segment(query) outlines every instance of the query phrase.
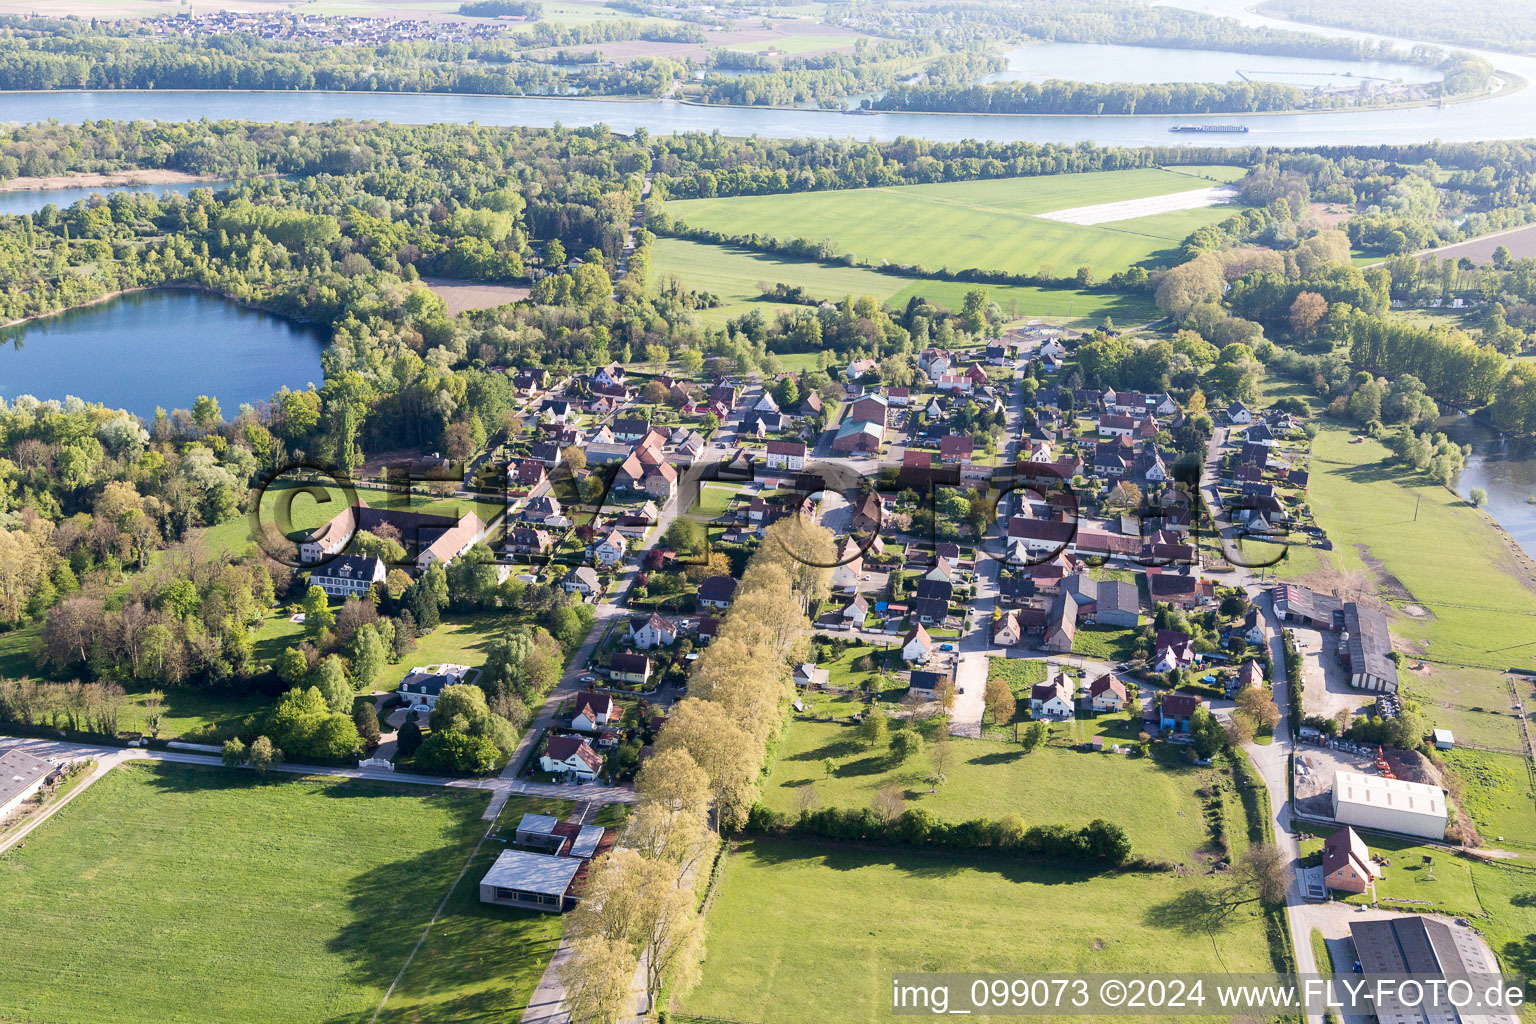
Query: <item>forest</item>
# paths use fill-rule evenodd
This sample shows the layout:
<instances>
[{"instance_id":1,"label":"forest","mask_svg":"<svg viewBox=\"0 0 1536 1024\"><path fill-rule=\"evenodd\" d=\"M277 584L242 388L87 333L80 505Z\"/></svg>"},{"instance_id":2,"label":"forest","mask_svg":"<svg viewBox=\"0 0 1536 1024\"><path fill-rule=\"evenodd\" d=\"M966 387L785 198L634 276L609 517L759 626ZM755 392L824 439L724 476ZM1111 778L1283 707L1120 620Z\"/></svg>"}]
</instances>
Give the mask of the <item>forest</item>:
<instances>
[{"instance_id":1,"label":"forest","mask_svg":"<svg viewBox=\"0 0 1536 1024\"><path fill-rule=\"evenodd\" d=\"M1043 82L1005 82L985 84L949 83L930 78L920 83L895 85L882 96L865 102L866 108L885 111L930 111L1003 114L1133 115L1140 114L1255 113L1303 109L1342 109L1400 102L1406 96L1401 90L1320 92L1286 84L1256 81L1150 84L1126 83L1089 83L1054 80ZM1458 53L1442 62L1443 82L1413 88L1408 95L1432 98L1479 94L1487 89L1494 68L1480 59Z\"/></svg>"}]
</instances>

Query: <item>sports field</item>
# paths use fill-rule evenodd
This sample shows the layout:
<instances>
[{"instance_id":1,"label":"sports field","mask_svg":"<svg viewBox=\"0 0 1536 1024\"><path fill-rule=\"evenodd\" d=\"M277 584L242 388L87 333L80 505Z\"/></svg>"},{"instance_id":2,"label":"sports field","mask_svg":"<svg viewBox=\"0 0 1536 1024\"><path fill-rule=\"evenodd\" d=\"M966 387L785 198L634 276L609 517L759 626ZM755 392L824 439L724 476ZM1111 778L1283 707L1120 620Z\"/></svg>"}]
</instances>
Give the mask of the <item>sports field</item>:
<instances>
[{"instance_id":1,"label":"sports field","mask_svg":"<svg viewBox=\"0 0 1536 1024\"><path fill-rule=\"evenodd\" d=\"M1243 176L1243 168L1216 166L1175 171L1148 169L780 195L673 201L664 206L675 221L730 234L830 240L840 253L851 252L861 259L958 270L974 267L1029 274L1046 268L1063 277L1086 265L1102 278L1136 264L1168 263L1171 253L1194 229L1230 217L1233 208L1223 205L1168 212L1091 225L1079 225L1044 219L1039 214L1194 190Z\"/></svg>"},{"instance_id":2,"label":"sports field","mask_svg":"<svg viewBox=\"0 0 1536 1024\"><path fill-rule=\"evenodd\" d=\"M902 307L916 294L953 311L961 308L965 293L979 286L960 282L910 279L853 267L840 267L788 260L749 251L659 237L652 247L652 278L658 285L668 275L676 275L686 288L716 294L723 304L698 312L706 323L721 323L758 308L770 321L780 309L805 308L758 299L767 286L777 283L802 286L819 298L836 301L847 295L870 295L892 306ZM1006 286L985 286L989 296L1011 317L1035 317L1080 327L1100 326L1107 315L1121 326L1144 322L1158 315L1148 297L1093 293L1080 290Z\"/></svg>"},{"instance_id":3,"label":"sports field","mask_svg":"<svg viewBox=\"0 0 1536 1024\"><path fill-rule=\"evenodd\" d=\"M0 1017L91 1024L281 1021L369 1021L485 829L486 792L282 776L261 780L252 773L169 764L132 764L114 769L0 860L0 919L6 923L6 969L0 972ZM486 1022L517 1019L559 936L558 916L480 906L472 889L492 851L485 848L386 1004L378 1020Z\"/></svg>"}]
</instances>

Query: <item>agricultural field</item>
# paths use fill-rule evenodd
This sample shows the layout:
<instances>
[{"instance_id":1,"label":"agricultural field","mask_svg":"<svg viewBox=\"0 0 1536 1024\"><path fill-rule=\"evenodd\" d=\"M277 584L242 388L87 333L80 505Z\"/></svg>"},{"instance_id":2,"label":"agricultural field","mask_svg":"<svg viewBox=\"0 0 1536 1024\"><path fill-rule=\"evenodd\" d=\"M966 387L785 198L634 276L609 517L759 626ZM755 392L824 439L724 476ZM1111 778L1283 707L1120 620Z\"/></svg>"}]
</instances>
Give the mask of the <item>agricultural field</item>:
<instances>
[{"instance_id":1,"label":"agricultural field","mask_svg":"<svg viewBox=\"0 0 1536 1024\"><path fill-rule=\"evenodd\" d=\"M1047 744L1026 755L1017 743L989 740L952 739L952 762L945 782L935 794L927 780L932 771L929 751L906 763L899 763L885 747L867 748L849 725L798 719L791 727L763 791L762 803L779 812L795 812L801 788L813 787L820 807L870 807L881 788L891 784L900 786L911 808L920 808L947 822L1018 814L1027 824L1084 825L1098 816L1125 826L1131 839L1134 855L1187 863L1208 839L1201 802L1194 792L1213 771L1186 765L1171 750L1146 758L1078 751ZM1069 801L1062 795L1069 792L1093 792L1092 801ZM830 757L836 768L829 778L823 764ZM1061 734L1066 727L1055 724L1052 731Z\"/></svg>"},{"instance_id":2,"label":"agricultural field","mask_svg":"<svg viewBox=\"0 0 1536 1024\"><path fill-rule=\"evenodd\" d=\"M1197 228L1230 217L1232 208L1222 205L1167 212L1089 226L1044 219L1037 215L1081 207L1194 190L1239 178L1246 172L1238 167L1208 167L1194 174L1158 169L1146 169L767 196L680 200L664 205L674 221L731 234L759 234L785 238L830 239L839 252L852 252L864 261L881 261L955 270L976 267L1032 274L1049 264L1057 275L1070 275L1080 266L1089 266L1100 279L1137 264L1167 263L1169 253Z\"/></svg>"},{"instance_id":3,"label":"agricultural field","mask_svg":"<svg viewBox=\"0 0 1536 1024\"><path fill-rule=\"evenodd\" d=\"M960 282L910 279L861 268L830 266L671 238L658 238L652 246L652 279L658 283L673 274L688 288L717 295L722 304L697 311L704 322L717 325L757 309L770 321L780 310L803 308L759 299L765 289L776 282L803 287L819 298L838 302L845 296L870 295L893 307L903 307L915 295L951 310L961 309L965 293L979 286ZM1100 326L1107 315L1119 324L1142 323L1158 315L1148 297L1097 293L1074 289L1047 289L1017 286L987 286L988 295L1012 318L1037 317L1082 328Z\"/></svg>"},{"instance_id":4,"label":"agricultural field","mask_svg":"<svg viewBox=\"0 0 1536 1024\"><path fill-rule=\"evenodd\" d=\"M371 1017L482 834L488 793L301 777L274 777L171 764L132 764L116 768L0 860L0 911L13 944L0 979L0 1004L22 1019L92 1022L355 1021ZM484 848L386 1004L379 1020L501 1021L524 1005L558 939L560 921L551 915L482 907L472 893L476 872L496 851Z\"/></svg>"},{"instance_id":5,"label":"agricultural field","mask_svg":"<svg viewBox=\"0 0 1536 1024\"><path fill-rule=\"evenodd\" d=\"M1199 893L1213 883L1199 876L1179 879L1164 872L1095 875L1047 864L893 849L869 850L756 838L733 845L707 923L707 953L701 985L681 1002L686 1013L778 1024L809 1021L872 1022L889 1019L890 977L895 970L1003 972L1028 968L1084 972L1129 971L1272 971L1262 917L1251 902L1211 922L1197 911ZM1175 808L1160 806L1157 813L1172 816Z\"/></svg>"}]
</instances>

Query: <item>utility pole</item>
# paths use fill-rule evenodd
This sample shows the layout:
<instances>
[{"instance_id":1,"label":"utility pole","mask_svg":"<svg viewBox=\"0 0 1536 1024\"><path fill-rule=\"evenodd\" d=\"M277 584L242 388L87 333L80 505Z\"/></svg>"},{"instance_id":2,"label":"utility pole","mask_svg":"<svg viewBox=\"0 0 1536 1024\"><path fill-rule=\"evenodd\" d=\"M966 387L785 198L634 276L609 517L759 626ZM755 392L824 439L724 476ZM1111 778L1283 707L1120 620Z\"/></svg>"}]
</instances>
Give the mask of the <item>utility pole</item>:
<instances>
[{"instance_id":1,"label":"utility pole","mask_svg":"<svg viewBox=\"0 0 1536 1024\"><path fill-rule=\"evenodd\" d=\"M1416 495L1415 513L1414 514L1413 521L1416 522L1417 520L1419 510L1419 506L1421 499L1421 495Z\"/></svg>"}]
</instances>

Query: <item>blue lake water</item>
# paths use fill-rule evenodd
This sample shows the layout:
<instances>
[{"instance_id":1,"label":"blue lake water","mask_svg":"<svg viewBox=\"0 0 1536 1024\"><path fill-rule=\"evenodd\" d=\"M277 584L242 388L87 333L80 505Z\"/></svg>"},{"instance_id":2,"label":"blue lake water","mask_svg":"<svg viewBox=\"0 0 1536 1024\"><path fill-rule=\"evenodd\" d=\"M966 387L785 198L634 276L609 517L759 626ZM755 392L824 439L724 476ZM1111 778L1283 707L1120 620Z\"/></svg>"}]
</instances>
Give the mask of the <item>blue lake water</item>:
<instances>
[{"instance_id":1,"label":"blue lake water","mask_svg":"<svg viewBox=\"0 0 1536 1024\"><path fill-rule=\"evenodd\" d=\"M229 183L223 181L213 182L195 182L153 185L126 185L52 189L44 190L24 190L0 192L0 215L36 213L50 203L61 209L66 209L77 201L99 195L103 196L121 192L148 194L158 196L168 193L186 196L195 188L211 188L216 191Z\"/></svg>"},{"instance_id":2,"label":"blue lake water","mask_svg":"<svg viewBox=\"0 0 1536 1024\"><path fill-rule=\"evenodd\" d=\"M156 408L190 408L195 398L205 394L217 397L227 417L242 403L267 399L284 384L297 390L324 381L319 357L327 339L321 330L266 313L251 310L218 296L186 290L167 289L137 293L0 330L0 396L9 401L24 393L47 399L62 399L71 395L152 418Z\"/></svg>"}]
</instances>

